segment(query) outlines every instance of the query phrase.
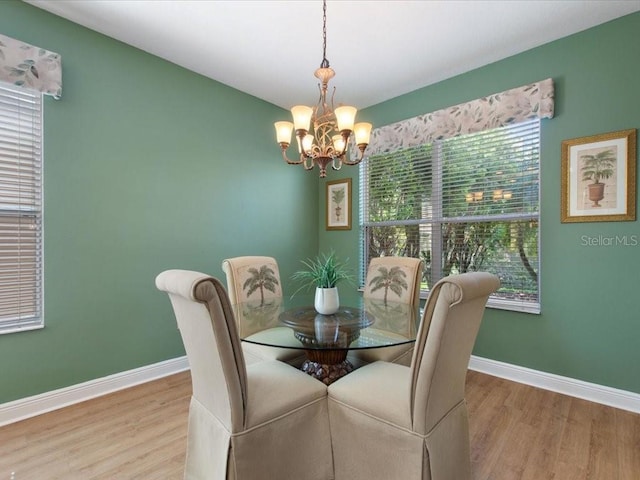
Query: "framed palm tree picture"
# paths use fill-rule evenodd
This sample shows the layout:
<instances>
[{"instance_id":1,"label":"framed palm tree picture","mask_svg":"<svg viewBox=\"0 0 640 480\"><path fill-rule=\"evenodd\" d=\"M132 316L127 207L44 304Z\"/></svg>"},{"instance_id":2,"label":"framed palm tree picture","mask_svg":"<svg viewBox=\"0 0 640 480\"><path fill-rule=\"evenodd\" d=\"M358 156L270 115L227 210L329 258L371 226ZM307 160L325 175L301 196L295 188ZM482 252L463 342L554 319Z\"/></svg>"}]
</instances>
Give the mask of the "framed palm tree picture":
<instances>
[{"instance_id":1,"label":"framed palm tree picture","mask_svg":"<svg viewBox=\"0 0 640 480\"><path fill-rule=\"evenodd\" d=\"M351 188L352 182L351 178L337 180L326 182L326 230L351 230Z\"/></svg>"},{"instance_id":2,"label":"framed palm tree picture","mask_svg":"<svg viewBox=\"0 0 640 480\"><path fill-rule=\"evenodd\" d=\"M631 129L562 141L561 192L561 222L566 223L575 222L636 221L636 129Z\"/></svg>"}]
</instances>

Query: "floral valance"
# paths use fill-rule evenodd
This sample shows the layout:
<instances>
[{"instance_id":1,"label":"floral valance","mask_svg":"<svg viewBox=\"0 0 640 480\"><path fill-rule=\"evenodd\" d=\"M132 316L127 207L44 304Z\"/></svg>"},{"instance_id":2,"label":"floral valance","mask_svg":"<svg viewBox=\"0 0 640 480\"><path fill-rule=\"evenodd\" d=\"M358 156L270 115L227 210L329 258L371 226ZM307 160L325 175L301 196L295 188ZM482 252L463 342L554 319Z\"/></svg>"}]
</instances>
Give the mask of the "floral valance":
<instances>
[{"instance_id":1,"label":"floral valance","mask_svg":"<svg viewBox=\"0 0 640 480\"><path fill-rule=\"evenodd\" d=\"M30 88L52 96L57 99L61 98L62 90L62 75L61 58L59 54L39 48L0 34L0 80L19 86Z\"/></svg>"},{"instance_id":2,"label":"floral valance","mask_svg":"<svg viewBox=\"0 0 640 480\"><path fill-rule=\"evenodd\" d=\"M367 156L389 152L433 142L433 141L495 128L535 118L552 118L554 111L554 93L553 82L551 78L444 109L374 129L371 133L371 140L366 152Z\"/></svg>"}]
</instances>

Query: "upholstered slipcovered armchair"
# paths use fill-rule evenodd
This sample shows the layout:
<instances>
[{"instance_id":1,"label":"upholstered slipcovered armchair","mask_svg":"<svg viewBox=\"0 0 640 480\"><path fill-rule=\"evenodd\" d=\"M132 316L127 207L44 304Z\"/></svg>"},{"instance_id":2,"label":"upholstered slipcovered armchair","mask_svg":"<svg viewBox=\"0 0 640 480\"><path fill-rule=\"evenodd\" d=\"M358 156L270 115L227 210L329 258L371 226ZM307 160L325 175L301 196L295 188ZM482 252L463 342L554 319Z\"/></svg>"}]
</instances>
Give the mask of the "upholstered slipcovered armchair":
<instances>
[{"instance_id":1,"label":"upholstered slipcovered armchair","mask_svg":"<svg viewBox=\"0 0 640 480\"><path fill-rule=\"evenodd\" d=\"M295 480L324 480L333 478L326 386L299 370L278 361L263 361L246 366L227 293L218 280L202 273L182 270L167 270L156 277L156 287L169 295L190 365L193 390L190 406L185 480L260 480L264 479Z\"/></svg>"},{"instance_id":2,"label":"upholstered slipcovered armchair","mask_svg":"<svg viewBox=\"0 0 640 480\"><path fill-rule=\"evenodd\" d=\"M261 324L270 323L277 323L277 317L282 310L282 289L277 261L272 257L264 256L244 256L225 259L222 263L222 269L225 273L229 298L234 307L237 320L243 319L247 315L262 316ZM263 360L279 360L299 367L306 358L302 350L265 346L243 341L243 347L248 363ZM275 335L284 336L278 330L287 328L274 326L269 332L256 331L249 336L254 340L259 341L269 335ZM290 334L292 346L300 347L300 343ZM239 328L242 324L246 327L249 322L238 322ZM247 338L249 332L245 331L241 338ZM272 321L264 317L273 317Z\"/></svg>"},{"instance_id":3,"label":"upholstered slipcovered armchair","mask_svg":"<svg viewBox=\"0 0 640 480\"><path fill-rule=\"evenodd\" d=\"M426 304L410 367L381 361L364 366L329 386L329 411L336 480L471 480L468 416L464 395L466 374L471 353L489 295L500 287L497 276L486 273L474 272L444 278L433 287Z\"/></svg>"},{"instance_id":4,"label":"upholstered slipcovered armchair","mask_svg":"<svg viewBox=\"0 0 640 480\"><path fill-rule=\"evenodd\" d=\"M417 311L420 298L420 286L422 275L422 261L416 258L392 256L374 258L370 260L365 281L363 297L366 302L375 302L379 308L384 308L385 301L400 302L408 305ZM399 345L398 346L350 351L349 359L356 367L379 360L391 362L409 366L413 351L413 344Z\"/></svg>"}]
</instances>

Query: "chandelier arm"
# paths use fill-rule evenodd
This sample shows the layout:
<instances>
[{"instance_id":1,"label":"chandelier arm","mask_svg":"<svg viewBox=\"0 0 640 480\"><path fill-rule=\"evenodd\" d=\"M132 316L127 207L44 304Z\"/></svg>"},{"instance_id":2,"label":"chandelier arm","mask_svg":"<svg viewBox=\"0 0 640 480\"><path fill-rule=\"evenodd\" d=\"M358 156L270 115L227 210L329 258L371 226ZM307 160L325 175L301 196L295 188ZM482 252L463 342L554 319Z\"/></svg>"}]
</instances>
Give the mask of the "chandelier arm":
<instances>
[{"instance_id":1,"label":"chandelier arm","mask_svg":"<svg viewBox=\"0 0 640 480\"><path fill-rule=\"evenodd\" d=\"M315 165L315 163L312 157L308 156L303 156L301 153L301 162L303 165L304 169L308 171L313 169Z\"/></svg>"},{"instance_id":2,"label":"chandelier arm","mask_svg":"<svg viewBox=\"0 0 640 480\"><path fill-rule=\"evenodd\" d=\"M358 146L360 152L358 157L355 161L351 161L347 159L347 155L345 154L344 153L342 160L341 158L342 163L347 164L345 165L353 166L358 164L363 160L364 156L364 152L367 146L366 144L362 144Z\"/></svg>"},{"instance_id":3,"label":"chandelier arm","mask_svg":"<svg viewBox=\"0 0 640 480\"><path fill-rule=\"evenodd\" d=\"M282 155L284 160L287 164L294 165L302 164L304 160L303 161L303 156L301 155L300 159L296 161L292 160L289 159L286 153L287 147L288 149L288 144L281 144Z\"/></svg>"},{"instance_id":4,"label":"chandelier arm","mask_svg":"<svg viewBox=\"0 0 640 480\"><path fill-rule=\"evenodd\" d=\"M357 165L362 162L363 157L361 157L355 161L342 160L342 163L349 166L353 166Z\"/></svg>"},{"instance_id":5,"label":"chandelier arm","mask_svg":"<svg viewBox=\"0 0 640 480\"><path fill-rule=\"evenodd\" d=\"M338 157L345 157L348 150L350 136L352 132L352 130L346 129L339 132L342 138L343 142L343 147L341 151L336 153Z\"/></svg>"},{"instance_id":6,"label":"chandelier arm","mask_svg":"<svg viewBox=\"0 0 640 480\"><path fill-rule=\"evenodd\" d=\"M326 93L327 85L322 83L317 83L319 93L318 98L318 100L316 104L313 108L314 108L313 116L314 118L319 114L320 108L326 105Z\"/></svg>"}]
</instances>

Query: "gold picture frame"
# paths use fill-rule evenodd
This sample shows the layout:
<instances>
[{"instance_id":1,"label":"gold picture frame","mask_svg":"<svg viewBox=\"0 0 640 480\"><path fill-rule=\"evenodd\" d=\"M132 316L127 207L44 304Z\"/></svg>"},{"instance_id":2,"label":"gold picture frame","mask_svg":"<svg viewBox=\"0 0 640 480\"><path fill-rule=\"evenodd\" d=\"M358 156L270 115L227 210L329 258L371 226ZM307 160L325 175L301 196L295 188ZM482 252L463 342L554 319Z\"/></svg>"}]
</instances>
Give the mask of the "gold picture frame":
<instances>
[{"instance_id":1,"label":"gold picture frame","mask_svg":"<svg viewBox=\"0 0 640 480\"><path fill-rule=\"evenodd\" d=\"M352 181L351 177L345 179L335 180L326 182L326 230L350 230L352 227L351 215Z\"/></svg>"},{"instance_id":2,"label":"gold picture frame","mask_svg":"<svg viewBox=\"0 0 640 480\"><path fill-rule=\"evenodd\" d=\"M562 141L561 180L561 223L589 222L636 221L636 129L629 129Z\"/></svg>"}]
</instances>

